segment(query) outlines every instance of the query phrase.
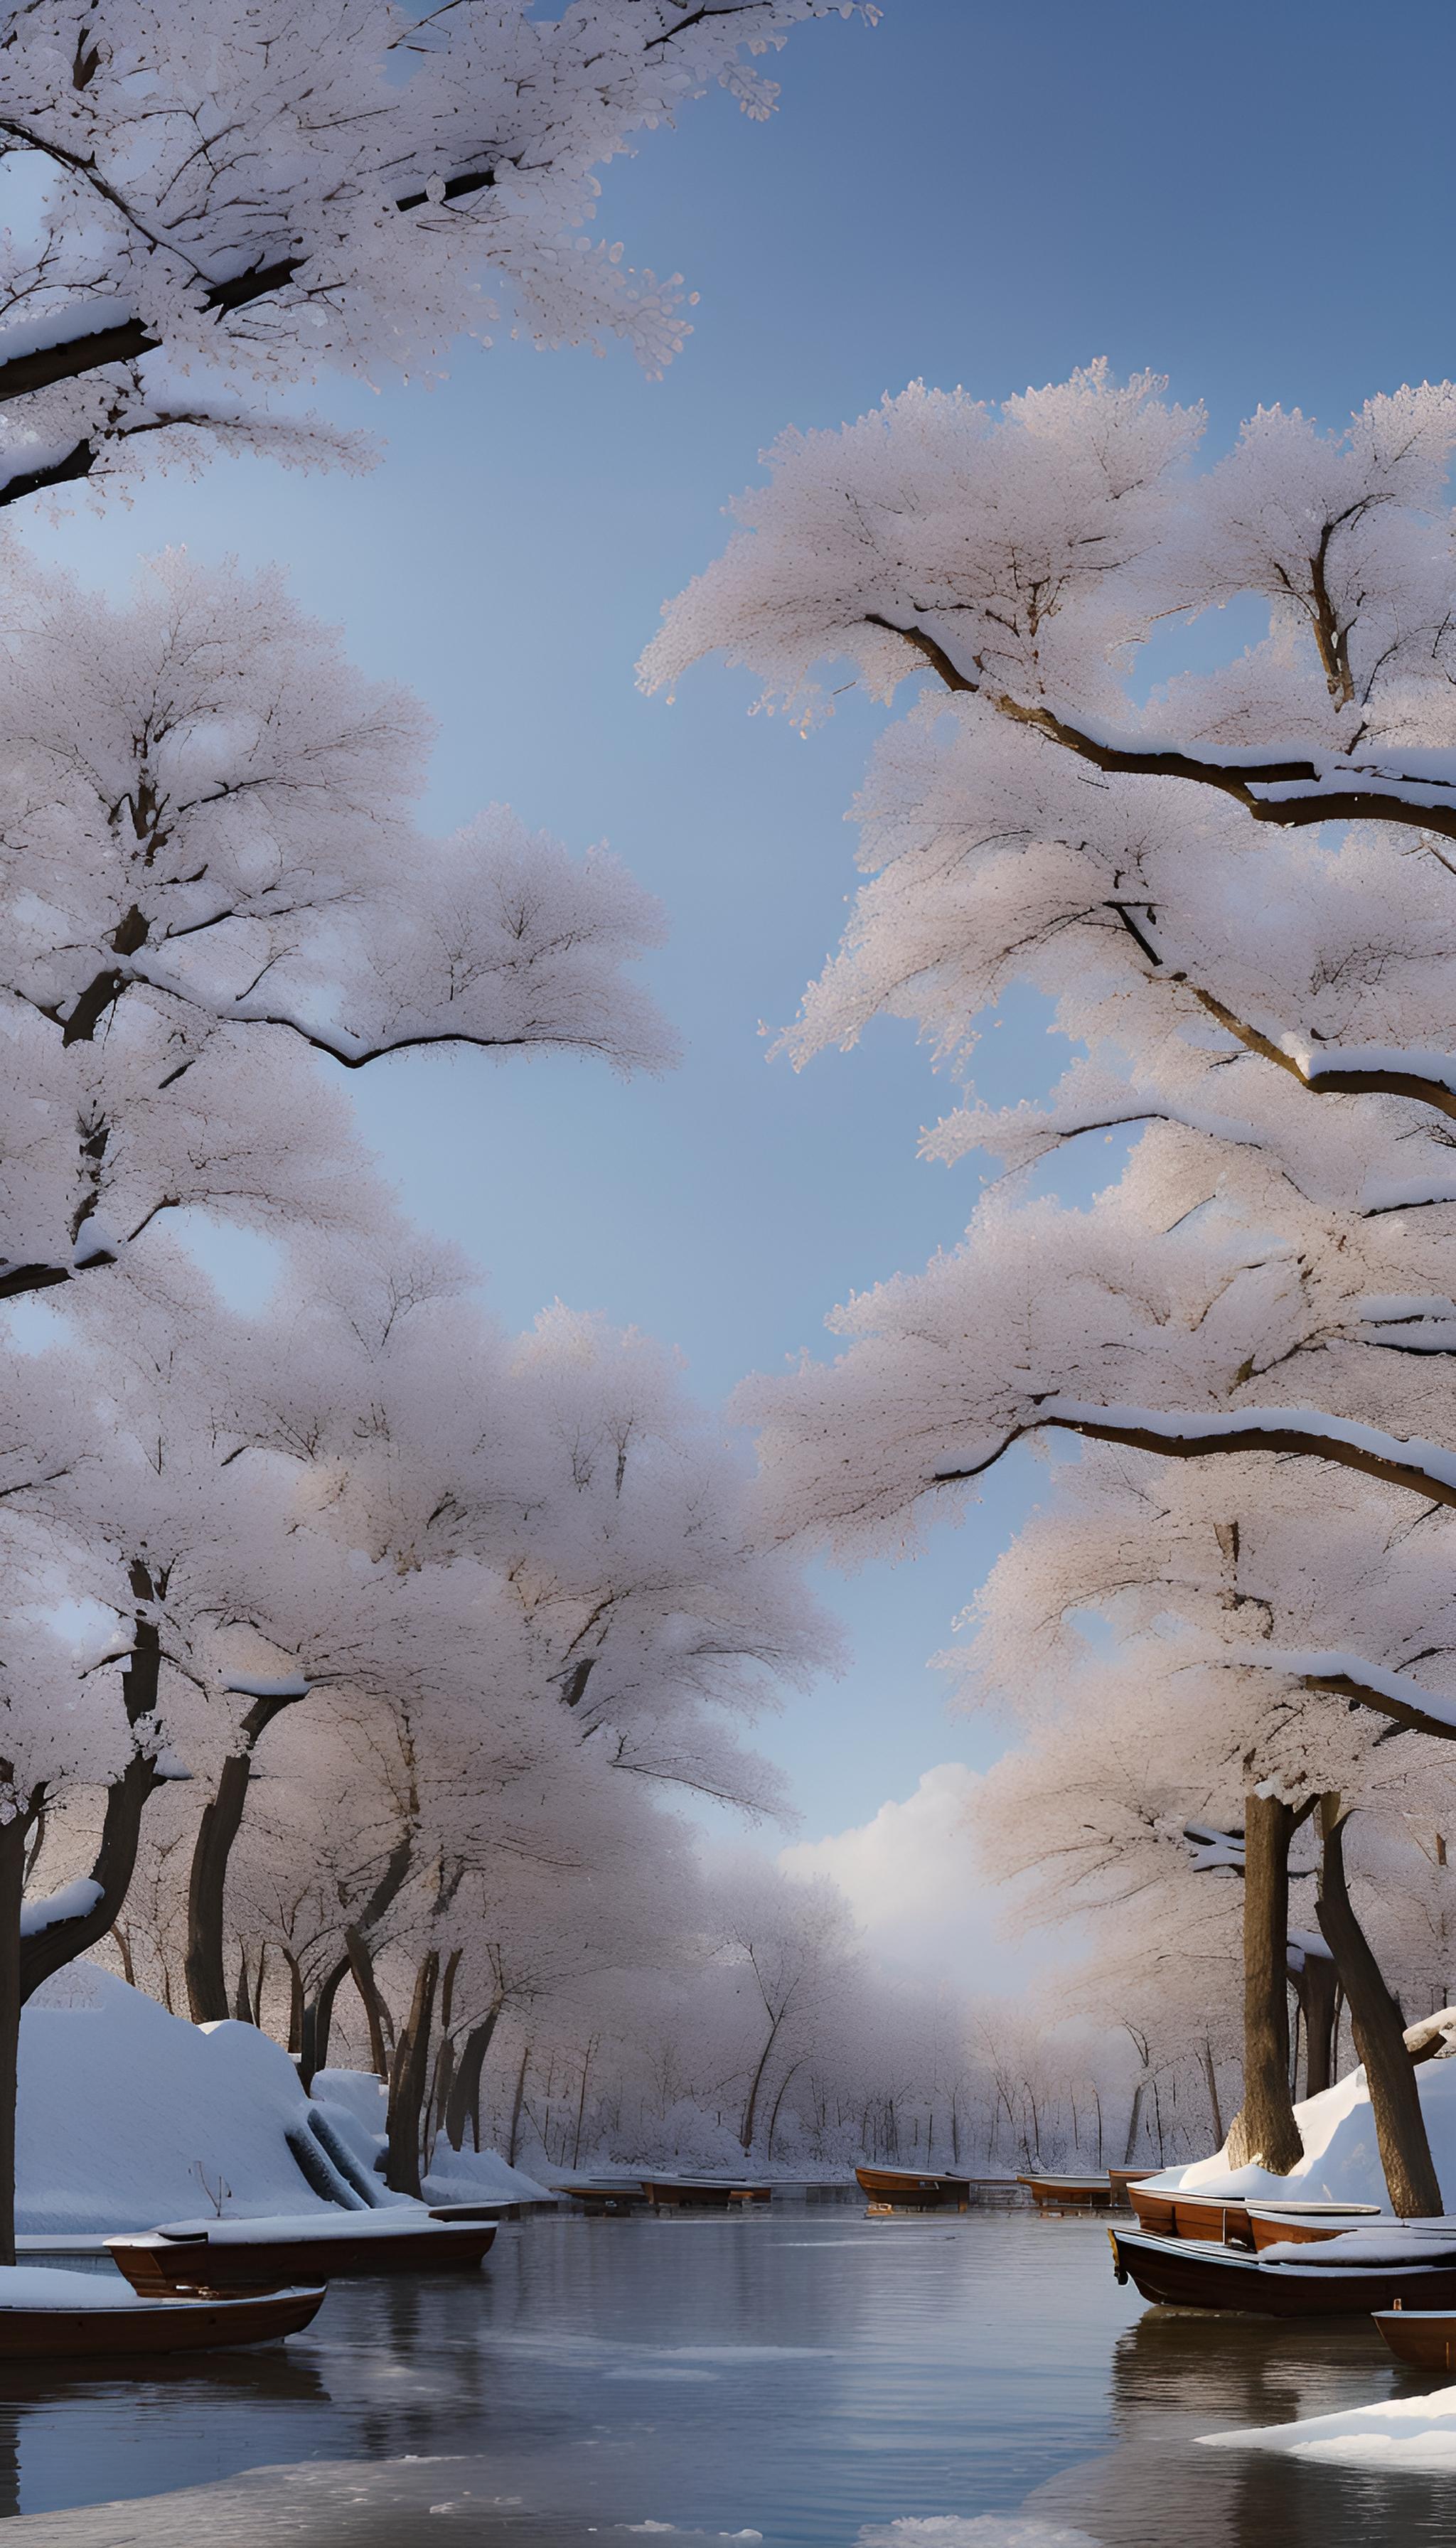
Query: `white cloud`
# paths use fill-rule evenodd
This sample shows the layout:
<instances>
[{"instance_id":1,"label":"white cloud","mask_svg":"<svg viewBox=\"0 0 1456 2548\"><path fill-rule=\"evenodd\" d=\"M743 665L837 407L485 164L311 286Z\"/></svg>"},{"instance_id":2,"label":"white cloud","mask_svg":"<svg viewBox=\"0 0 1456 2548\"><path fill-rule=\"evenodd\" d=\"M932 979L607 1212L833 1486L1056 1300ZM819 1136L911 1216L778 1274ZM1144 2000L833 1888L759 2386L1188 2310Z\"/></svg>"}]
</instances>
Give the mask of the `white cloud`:
<instances>
[{"instance_id":1,"label":"white cloud","mask_svg":"<svg viewBox=\"0 0 1456 2548\"><path fill-rule=\"evenodd\" d=\"M1003 1933L1001 1924L1011 1904L1006 1889L991 1885L980 1870L966 1811L982 1780L965 1764L950 1762L925 1773L911 1797L887 1800L867 1823L820 1840L790 1845L780 1853L779 1865L795 1874L827 1873L841 1886L864 1929L870 1954L886 1973L950 1980L976 1993L1016 1989L1057 1957L1054 1944L1040 1933L1020 1940Z\"/></svg>"}]
</instances>

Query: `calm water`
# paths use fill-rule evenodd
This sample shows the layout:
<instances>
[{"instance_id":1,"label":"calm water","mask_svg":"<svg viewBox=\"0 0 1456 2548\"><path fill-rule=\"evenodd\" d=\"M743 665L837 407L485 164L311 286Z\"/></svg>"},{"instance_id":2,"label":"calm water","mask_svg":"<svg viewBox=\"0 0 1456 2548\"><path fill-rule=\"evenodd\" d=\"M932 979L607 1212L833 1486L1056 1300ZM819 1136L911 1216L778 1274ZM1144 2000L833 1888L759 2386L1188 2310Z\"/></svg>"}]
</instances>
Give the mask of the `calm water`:
<instances>
[{"instance_id":1,"label":"calm water","mask_svg":"<svg viewBox=\"0 0 1456 2548\"><path fill-rule=\"evenodd\" d=\"M1149 2311L1114 2281L1102 2226L994 2211L954 2221L867 2222L855 2206L778 2204L762 2217L586 2222L548 2217L503 2228L480 2276L336 2285L310 2333L280 2348L143 2382L9 2381L0 2386L0 2472L13 2548L118 2548L292 2538L333 2546L470 2537L563 2548L629 2525L669 2525L681 2534L762 2533L766 2548L851 2548L861 2527L908 2515L1008 2515L1082 2532L1111 2548L1372 2548L1456 2540L1456 2506L1438 2481L1386 2481L1194 2447L1193 2436L1228 2424L1267 2424L1441 2384L1398 2371L1367 2320L1304 2327Z\"/></svg>"}]
</instances>

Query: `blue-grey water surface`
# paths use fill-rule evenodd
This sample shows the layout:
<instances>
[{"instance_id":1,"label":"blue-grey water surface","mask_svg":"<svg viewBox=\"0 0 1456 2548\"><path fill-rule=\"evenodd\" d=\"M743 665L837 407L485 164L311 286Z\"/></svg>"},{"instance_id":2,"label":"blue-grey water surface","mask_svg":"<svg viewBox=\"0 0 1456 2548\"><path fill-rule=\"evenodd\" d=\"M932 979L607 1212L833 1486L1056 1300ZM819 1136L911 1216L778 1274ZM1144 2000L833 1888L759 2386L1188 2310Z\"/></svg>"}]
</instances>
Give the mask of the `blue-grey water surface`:
<instances>
[{"instance_id":1,"label":"blue-grey water surface","mask_svg":"<svg viewBox=\"0 0 1456 2548\"><path fill-rule=\"evenodd\" d=\"M955 2219L868 2220L852 2204L778 2202L760 2216L588 2221L548 2215L503 2227L481 2274L336 2284L312 2329L284 2346L127 2381L0 2375L0 2505L19 2518L12 2548L96 2548L293 2537L327 2548L464 2537L569 2543L646 2523L703 2535L761 2532L766 2548L851 2548L860 2529L909 2515L1002 2515L1081 2532L1108 2548L1392 2548L1456 2540L1456 2506L1440 2481L1385 2480L1254 2454L1200 2451L1194 2436L1229 2424L1267 2424L1443 2385L1397 2369L1365 2319L1291 2324L1149 2310L1114 2281L1103 2224L993 2210Z\"/></svg>"}]
</instances>

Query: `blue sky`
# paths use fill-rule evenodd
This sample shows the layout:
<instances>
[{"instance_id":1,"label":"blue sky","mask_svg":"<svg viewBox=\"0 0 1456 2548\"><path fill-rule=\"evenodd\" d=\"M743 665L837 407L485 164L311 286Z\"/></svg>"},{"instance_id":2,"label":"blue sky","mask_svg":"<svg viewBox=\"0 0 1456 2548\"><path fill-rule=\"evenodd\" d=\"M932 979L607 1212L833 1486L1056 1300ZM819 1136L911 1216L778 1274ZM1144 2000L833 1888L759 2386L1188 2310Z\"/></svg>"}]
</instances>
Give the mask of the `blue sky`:
<instances>
[{"instance_id":1,"label":"blue sky","mask_svg":"<svg viewBox=\"0 0 1456 2548\"><path fill-rule=\"evenodd\" d=\"M672 1078L623 1086L578 1063L405 1057L354 1088L364 1131L415 1216L472 1251L500 1314L519 1325L556 1295L673 1339L704 1397L824 1339L821 1319L833 1302L957 1238L975 1197L975 1162L952 1172L916 1162L916 1135L952 1094L903 1026L798 1074L767 1059L761 1025L781 1026L838 934L854 879L845 811L880 717L853 698L811 742L747 711L751 685L714 669L692 677L672 709L635 692L632 665L662 602L719 548L722 506L783 424L834 425L916 376L997 399L1097 356L1170 372L1175 396L1208 400L1214 452L1253 405L1283 401L1335 422L1370 392L1453 369L1453 156L1421 101L1451 94L1456 17L1428 0L1204 8L1084 0L887 0L882 25L807 27L780 57L782 112L761 128L715 97L606 175L601 227L636 262L683 272L701 297L687 348L663 383L645 384L628 357L465 348L436 392L331 392L322 404L388 438L386 461L370 479L302 479L247 461L148 483L133 508L25 525L37 546L114 587L166 542L287 563L302 600L338 623L363 667L410 680L440 720L429 816L443 828L497 797L579 848L604 837L667 902L672 938L650 974L687 1046ZM911 1563L822 1582L856 1645L851 1675L792 1702L766 1742L791 1774L809 1839L864 1821L948 1757L984 1765L1001 1741L992 1723L947 1724L927 1659L1038 1490L1033 1463L1001 1473L979 1510ZM992 1100L1044 1087L1065 1056L1031 1001L987 1024L977 1082ZM1101 1147L1061 1176L1068 1195L1090 1194L1117 1154Z\"/></svg>"}]
</instances>

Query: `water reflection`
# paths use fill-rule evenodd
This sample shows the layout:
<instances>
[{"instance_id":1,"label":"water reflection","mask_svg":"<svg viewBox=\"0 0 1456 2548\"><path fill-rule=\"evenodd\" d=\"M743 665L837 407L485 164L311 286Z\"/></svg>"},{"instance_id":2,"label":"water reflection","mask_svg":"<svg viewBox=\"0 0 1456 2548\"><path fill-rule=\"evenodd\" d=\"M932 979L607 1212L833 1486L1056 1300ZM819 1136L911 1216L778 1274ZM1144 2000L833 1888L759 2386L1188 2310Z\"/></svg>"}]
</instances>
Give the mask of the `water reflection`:
<instances>
[{"instance_id":1,"label":"water reflection","mask_svg":"<svg viewBox=\"0 0 1456 2548\"><path fill-rule=\"evenodd\" d=\"M711 2535L754 2528L771 2548L850 2548L860 2527L909 2515L1016 2513L1076 2527L1110 2548L1394 2548L1456 2534L1436 2482L1385 2483L1264 2456L1201 2450L1196 2436L1222 2426L1277 2423L1437 2385L1398 2370L1365 2320L1292 2325L1147 2310L1112 2279L1103 2230L1096 2223L977 2214L957 2221L869 2222L850 2202L729 2220L532 2221L502 2231L484 2275L336 2285L310 2332L284 2349L179 2365L144 2381L0 2380L0 2509L29 2513L128 2497L160 2498L134 2516L149 2541L249 2540L276 2530L349 2548L368 2517L403 2543L409 2491L430 2497L420 2466L446 2454L471 2506L455 2526L499 2546L545 2523L560 2543L646 2521ZM410 2513L434 2538L427 2499Z\"/></svg>"}]
</instances>

